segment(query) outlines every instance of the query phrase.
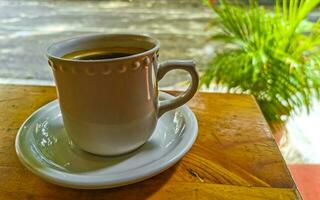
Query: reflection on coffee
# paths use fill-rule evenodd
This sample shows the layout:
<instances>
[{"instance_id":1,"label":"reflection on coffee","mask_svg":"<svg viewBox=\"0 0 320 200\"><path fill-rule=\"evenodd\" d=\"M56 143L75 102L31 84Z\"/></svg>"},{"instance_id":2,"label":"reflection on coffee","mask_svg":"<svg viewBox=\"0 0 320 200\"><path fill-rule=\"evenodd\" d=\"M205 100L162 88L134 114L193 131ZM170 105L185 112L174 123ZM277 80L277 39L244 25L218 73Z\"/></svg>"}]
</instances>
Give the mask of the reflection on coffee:
<instances>
[{"instance_id":1,"label":"reflection on coffee","mask_svg":"<svg viewBox=\"0 0 320 200\"><path fill-rule=\"evenodd\" d=\"M111 59L125 57L144 52L146 50L142 48L131 48L125 47L127 48L116 47L112 47L114 48L107 48L93 49L77 51L69 53L63 56L63 58L77 60L98 60Z\"/></svg>"}]
</instances>

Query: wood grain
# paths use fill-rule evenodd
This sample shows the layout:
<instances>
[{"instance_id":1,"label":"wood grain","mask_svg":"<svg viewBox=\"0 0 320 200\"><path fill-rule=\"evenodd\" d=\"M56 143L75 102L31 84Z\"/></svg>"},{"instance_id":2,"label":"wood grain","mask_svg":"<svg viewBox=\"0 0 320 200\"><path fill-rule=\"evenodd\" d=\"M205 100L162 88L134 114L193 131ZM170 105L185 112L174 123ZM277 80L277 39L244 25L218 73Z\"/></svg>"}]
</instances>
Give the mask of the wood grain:
<instances>
[{"instance_id":1,"label":"wood grain","mask_svg":"<svg viewBox=\"0 0 320 200\"><path fill-rule=\"evenodd\" d=\"M251 96L230 94L200 93L188 104L196 115L199 125L199 135L196 142L188 154L177 164L159 175L145 181L131 185L113 189L87 191L64 188L50 184L32 174L19 162L14 149L15 136L19 127L28 116L38 108L56 98L55 88L51 87L0 85L0 199L85 199L194 199L241 200L279 199L284 200L301 199L284 161L264 119L255 101Z\"/></svg>"}]
</instances>

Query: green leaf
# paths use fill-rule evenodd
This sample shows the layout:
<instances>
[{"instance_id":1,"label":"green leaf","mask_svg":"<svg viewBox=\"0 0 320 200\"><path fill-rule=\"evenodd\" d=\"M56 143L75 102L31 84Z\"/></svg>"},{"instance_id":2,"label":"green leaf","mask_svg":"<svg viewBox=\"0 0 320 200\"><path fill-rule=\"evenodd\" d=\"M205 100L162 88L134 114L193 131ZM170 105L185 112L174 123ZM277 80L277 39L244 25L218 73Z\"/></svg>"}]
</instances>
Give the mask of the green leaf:
<instances>
[{"instance_id":1,"label":"green leaf","mask_svg":"<svg viewBox=\"0 0 320 200\"><path fill-rule=\"evenodd\" d=\"M320 100L320 22L313 23L306 20L307 15L319 4L320 0L276 0L274 7L272 10L259 6L256 0L250 0L248 5L238 3L236 4L227 0L220 0L218 5L210 5L216 16L210 24L210 28L218 31L210 37L210 40L217 41L221 41L225 44L222 50L216 53L208 64L205 73L202 75L201 84L208 86L212 83L225 86L230 91L240 91L254 95L262 110L265 116L269 121L280 120L282 115L288 116L298 112L305 108L308 110L311 108L313 98Z\"/></svg>"}]
</instances>

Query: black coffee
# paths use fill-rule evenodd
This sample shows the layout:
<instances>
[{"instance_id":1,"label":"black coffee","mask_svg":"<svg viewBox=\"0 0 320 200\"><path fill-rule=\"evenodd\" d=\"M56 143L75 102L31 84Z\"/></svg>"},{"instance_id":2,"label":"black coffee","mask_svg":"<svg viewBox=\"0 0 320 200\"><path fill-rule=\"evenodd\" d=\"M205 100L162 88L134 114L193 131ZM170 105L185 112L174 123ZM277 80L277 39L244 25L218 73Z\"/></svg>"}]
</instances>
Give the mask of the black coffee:
<instances>
[{"instance_id":1,"label":"black coffee","mask_svg":"<svg viewBox=\"0 0 320 200\"><path fill-rule=\"evenodd\" d=\"M94 60L109 59L123 57L129 56L134 54L122 53L117 52L111 53L107 53L107 52L105 53L97 54L82 56L77 57L76 59L81 60Z\"/></svg>"},{"instance_id":2,"label":"black coffee","mask_svg":"<svg viewBox=\"0 0 320 200\"><path fill-rule=\"evenodd\" d=\"M109 59L125 57L136 54L141 53L145 51L145 49L137 48L104 48L100 49L94 49L78 51L72 52L65 55L62 57L64 58L76 60L96 60Z\"/></svg>"}]
</instances>

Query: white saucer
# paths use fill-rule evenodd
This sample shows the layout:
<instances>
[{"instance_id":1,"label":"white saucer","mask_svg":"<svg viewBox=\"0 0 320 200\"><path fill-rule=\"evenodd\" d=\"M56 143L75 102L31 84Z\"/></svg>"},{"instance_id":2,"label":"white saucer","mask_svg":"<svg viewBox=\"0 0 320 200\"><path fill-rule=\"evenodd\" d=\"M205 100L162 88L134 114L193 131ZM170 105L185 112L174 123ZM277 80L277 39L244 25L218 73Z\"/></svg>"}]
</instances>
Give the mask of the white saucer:
<instances>
[{"instance_id":1,"label":"white saucer","mask_svg":"<svg viewBox=\"0 0 320 200\"><path fill-rule=\"evenodd\" d=\"M178 109L164 114L159 120L155 131L149 141L136 151L122 156L112 157L107 157L97 156L83 151L79 149L69 140L64 128L58 102L56 100L42 107L33 113L24 123L19 130L17 135L15 144L17 154L20 160L30 171L48 181L62 186L76 188L87 189L110 188L134 183L148 178L158 174L173 165L185 155L195 141L198 128L196 119L193 113L187 106L183 106ZM174 98L170 95L161 92L160 98L169 99Z\"/></svg>"}]
</instances>

